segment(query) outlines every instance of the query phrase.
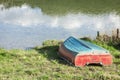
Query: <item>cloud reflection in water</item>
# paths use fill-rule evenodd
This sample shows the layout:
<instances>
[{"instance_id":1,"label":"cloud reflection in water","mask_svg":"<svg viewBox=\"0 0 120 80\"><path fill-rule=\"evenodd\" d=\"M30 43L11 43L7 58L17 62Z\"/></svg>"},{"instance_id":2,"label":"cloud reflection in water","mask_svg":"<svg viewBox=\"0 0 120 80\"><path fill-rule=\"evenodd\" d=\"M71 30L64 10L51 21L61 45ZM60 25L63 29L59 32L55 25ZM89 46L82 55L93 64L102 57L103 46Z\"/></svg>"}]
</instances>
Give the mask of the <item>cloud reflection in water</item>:
<instances>
[{"instance_id":1,"label":"cloud reflection in water","mask_svg":"<svg viewBox=\"0 0 120 80\"><path fill-rule=\"evenodd\" d=\"M31 27L37 26L42 27L39 25L45 25L51 27L62 27L66 29L72 29L79 28L84 26L85 27L97 29L105 29L107 25L108 26L111 28L116 27L120 27L120 16L114 13L100 15L96 16L98 15L88 15L80 13L78 14L70 14L63 16L52 16L46 15L42 13L41 9L37 8L32 9L31 7L26 5L22 5L21 7L12 7L8 9L1 10L0 13L0 22L4 23L5 24L20 25L18 26L25 27L29 27L33 26ZM2 4L0 7L3 7Z\"/></svg>"},{"instance_id":2,"label":"cloud reflection in water","mask_svg":"<svg viewBox=\"0 0 120 80\"><path fill-rule=\"evenodd\" d=\"M108 14L94 15L90 15L81 13L77 14L72 14L72 13L62 16L52 16L44 14L43 14L41 9L39 8L32 8L29 6L24 4L20 7L12 7L8 9L5 9L3 5L0 5L0 28L1 28L6 25L10 28L10 27L15 26L23 28L19 30L22 30L25 26L25 30L27 28L30 28L29 33L35 33L35 34L29 37L29 40L34 36L38 34L39 37L39 35L44 33L41 32L44 31L45 32L44 37L48 37L48 39L52 39L50 38L56 39L56 37L60 38L62 38L58 36L63 36L64 39L64 35L65 34L66 34L66 37L72 35L78 37L82 37L87 35L89 36L93 35L94 37L97 30L98 32L98 30L102 32L108 31L108 32L116 28L120 28L120 16L115 13L115 12ZM1 35L0 35L3 39L4 42L4 39L7 39ZM39 41L35 42L34 43L34 45L38 43ZM26 32L27 31L24 31L25 34L22 35L26 35ZM47 28L47 30L46 31L43 29ZM3 36L5 33L2 32ZM52 35L51 37L47 35ZM38 38L37 36L37 38L34 39L37 40ZM35 30L31 29L34 28L35 28ZM28 44L32 42L28 41L29 42ZM23 40L22 44L24 42ZM24 47L26 45L25 43ZM1 32L2 28L0 31ZM34 41L33 39L31 40ZM23 33L23 31L21 32ZM56 35L57 33L57 37ZM44 40L43 38L42 40ZM31 45L33 45L32 43ZM57 31L54 31L55 30ZM8 35L9 37L9 34ZM11 41L12 43L12 40Z\"/></svg>"}]
</instances>

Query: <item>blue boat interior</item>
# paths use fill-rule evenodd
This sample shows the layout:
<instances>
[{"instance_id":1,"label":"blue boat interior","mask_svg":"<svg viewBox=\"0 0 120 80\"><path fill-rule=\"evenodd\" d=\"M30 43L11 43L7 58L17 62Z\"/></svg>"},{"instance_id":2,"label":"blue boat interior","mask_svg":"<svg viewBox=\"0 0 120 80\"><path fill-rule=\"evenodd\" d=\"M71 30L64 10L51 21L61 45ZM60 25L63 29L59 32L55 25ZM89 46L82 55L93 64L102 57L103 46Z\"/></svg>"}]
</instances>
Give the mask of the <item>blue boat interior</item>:
<instances>
[{"instance_id":1,"label":"blue boat interior","mask_svg":"<svg viewBox=\"0 0 120 80\"><path fill-rule=\"evenodd\" d=\"M101 47L91 43L83 40L79 40L73 37L69 37L69 38L65 40L63 44L67 50L68 49L70 51L74 52L74 54L81 53L88 53L93 52L102 53L106 53L110 52L105 49Z\"/></svg>"}]
</instances>

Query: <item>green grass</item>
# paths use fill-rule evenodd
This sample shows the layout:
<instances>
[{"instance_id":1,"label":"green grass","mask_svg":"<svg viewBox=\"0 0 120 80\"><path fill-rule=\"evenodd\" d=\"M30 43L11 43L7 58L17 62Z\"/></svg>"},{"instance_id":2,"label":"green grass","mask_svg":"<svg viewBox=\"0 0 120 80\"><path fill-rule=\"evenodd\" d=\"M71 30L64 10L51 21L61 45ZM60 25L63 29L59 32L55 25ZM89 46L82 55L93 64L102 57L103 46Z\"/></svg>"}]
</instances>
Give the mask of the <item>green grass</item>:
<instances>
[{"instance_id":1,"label":"green grass","mask_svg":"<svg viewBox=\"0 0 120 80\"><path fill-rule=\"evenodd\" d=\"M109 46L106 44L101 43L103 42L93 41L92 42L105 48L109 50L111 50L110 51L114 58L114 61L112 65L110 66L94 66L76 67L67 63L67 62L61 59L57 54L60 42L59 41L51 40L53 41L48 40L48 41L43 42L43 46L38 47L40 46L33 48L35 49L27 50L10 50L0 49L0 80L119 80L120 78L120 56L119 58L120 52L112 46Z\"/></svg>"}]
</instances>

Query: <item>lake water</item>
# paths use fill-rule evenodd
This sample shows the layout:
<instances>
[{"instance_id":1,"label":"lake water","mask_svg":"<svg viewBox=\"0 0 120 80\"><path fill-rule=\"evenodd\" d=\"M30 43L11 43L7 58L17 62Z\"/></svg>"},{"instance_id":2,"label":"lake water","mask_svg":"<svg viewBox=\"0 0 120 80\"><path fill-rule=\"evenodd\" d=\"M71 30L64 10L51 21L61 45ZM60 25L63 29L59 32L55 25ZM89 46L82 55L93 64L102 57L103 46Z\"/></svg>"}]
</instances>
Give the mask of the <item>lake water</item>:
<instances>
[{"instance_id":1,"label":"lake water","mask_svg":"<svg viewBox=\"0 0 120 80\"><path fill-rule=\"evenodd\" d=\"M26 4L24 1L18 4L17 0L11 0L14 2L7 3L9 2L0 1L0 46L1 48L12 49L25 49L31 47L37 46L42 44L43 41L48 40L54 39L57 40L63 40L69 37L70 36L74 36L78 38L83 37L88 37L95 38L97 30L98 31L100 31L102 33L111 34L112 30L118 28L120 28L120 14L119 16L120 9L119 11L120 7L119 6L115 7L109 7L102 3L98 2L95 6L100 3L101 6L103 5L103 7L98 7L99 5L97 7L90 7L87 5L84 7L81 2L80 4L76 2L77 0L75 0L74 2L70 2L70 4L68 3L70 5L61 4L60 1L56 0L56 4L54 0L51 1L47 0L48 2L46 6L44 2L43 0L39 0L42 2L34 2L29 3L29 0L26 0ZM114 5L118 4L118 1L120 4L120 1L116 0L117 2L113 4L109 3L110 5ZM94 4L96 3L92 3L90 5ZM102 1L106 1L108 0L104 0ZM64 2L69 1L67 0ZM54 1L53 3L50 2ZM82 0L78 0L79 1L81 1ZM69 0L72 1L74 0ZM73 6L76 5L78 6Z\"/></svg>"}]
</instances>

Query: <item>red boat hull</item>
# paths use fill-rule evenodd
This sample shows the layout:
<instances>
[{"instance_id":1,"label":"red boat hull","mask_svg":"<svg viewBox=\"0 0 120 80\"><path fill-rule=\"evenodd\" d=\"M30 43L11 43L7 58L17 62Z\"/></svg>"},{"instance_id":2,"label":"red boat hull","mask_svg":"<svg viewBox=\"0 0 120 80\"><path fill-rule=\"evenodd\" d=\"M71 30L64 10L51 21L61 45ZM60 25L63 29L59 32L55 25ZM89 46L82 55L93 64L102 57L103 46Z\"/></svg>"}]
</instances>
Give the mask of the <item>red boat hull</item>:
<instances>
[{"instance_id":1,"label":"red boat hull","mask_svg":"<svg viewBox=\"0 0 120 80\"><path fill-rule=\"evenodd\" d=\"M73 52L72 52L68 50L62 45L59 47L59 55L63 58L67 60L76 66L84 66L90 64L94 64L92 63L96 64L100 64L106 66L113 64L112 63L112 56L109 54L102 54L104 53L100 54L94 53L95 54L91 53L87 53L78 55L74 55Z\"/></svg>"}]
</instances>

